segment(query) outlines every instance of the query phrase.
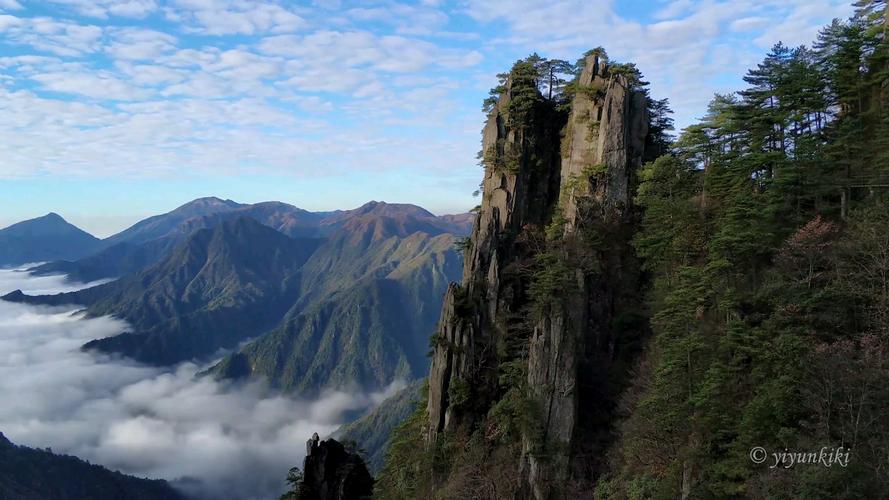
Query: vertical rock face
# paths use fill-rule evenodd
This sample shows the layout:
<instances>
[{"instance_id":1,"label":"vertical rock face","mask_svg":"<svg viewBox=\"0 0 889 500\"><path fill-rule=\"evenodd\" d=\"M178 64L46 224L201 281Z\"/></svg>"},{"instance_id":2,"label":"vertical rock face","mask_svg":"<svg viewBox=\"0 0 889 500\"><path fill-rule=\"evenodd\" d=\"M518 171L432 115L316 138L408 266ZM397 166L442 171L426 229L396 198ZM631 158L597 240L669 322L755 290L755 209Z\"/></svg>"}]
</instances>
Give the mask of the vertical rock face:
<instances>
[{"instance_id":1,"label":"vertical rock face","mask_svg":"<svg viewBox=\"0 0 889 500\"><path fill-rule=\"evenodd\" d=\"M536 499L558 496L559 487L568 481L570 454L577 424L579 405L597 405L579 389L583 384L579 373L588 369L581 361L601 357L591 352L611 345L609 325L613 319L617 275L621 272L623 252L619 249L611 255L601 251L597 257L599 268L595 273L579 268L571 268L572 290L550 305L534 329L529 343L528 360L528 385L541 410L542 436L526 436L523 443L523 472ZM626 76L608 74L608 66L596 56L589 56L578 80L578 91L573 100L562 146L560 199L558 209L564 219L564 252L585 252L587 243L578 233L605 227L629 223L632 177L642 164L649 119L645 94L630 88Z\"/></svg>"},{"instance_id":2,"label":"vertical rock face","mask_svg":"<svg viewBox=\"0 0 889 500\"><path fill-rule=\"evenodd\" d=\"M581 218L609 215L622 215L630 204L631 194L629 190L632 173L642 165L645 142L648 131L648 113L645 93L630 89L627 78L622 75L608 76L608 66L595 56L589 56L578 80L578 92L574 99L564 142L561 171L562 210L566 221L566 233L576 229L578 216L578 201L591 196L602 208L600 214L580 214Z\"/></svg>"},{"instance_id":3,"label":"vertical rock face","mask_svg":"<svg viewBox=\"0 0 889 500\"><path fill-rule=\"evenodd\" d=\"M429 386L427 442L433 443L440 434L478 425L498 397L497 368L503 339L524 338L523 358L527 375L527 393L540 413L538 429L523 432L519 469L524 487L518 496L540 499L566 497L564 486L569 481L581 406L597 405L592 391L582 389L591 361L612 345L610 326L617 298L611 283L625 272L623 250L589 251L599 263L596 272L582 266L567 265L567 289L558 291L529 323L529 286L532 279L518 271L541 251L521 236L533 229L556 226L561 235L551 247L570 262L570 254L587 251L582 233L630 222L634 172L641 166L648 125L646 94L633 89L624 75L610 74L607 64L590 55L578 80L570 114L535 112L520 123L510 114L528 107L514 102L530 94L512 74L505 91L488 117L483 133L483 153L485 161L484 196L466 253L462 283L449 286L435 339Z\"/></svg>"},{"instance_id":4,"label":"vertical rock face","mask_svg":"<svg viewBox=\"0 0 889 500\"><path fill-rule=\"evenodd\" d=\"M512 105L514 96L534 91L533 102L543 102L536 86L532 89L511 80L484 126L482 146L486 164L483 185L484 198L465 255L462 285L452 284L446 293L430 371L428 409L430 420L428 439L433 441L441 431L453 429L463 423L472 423L479 415L463 401L456 406L451 399L455 394L469 391L471 401L484 401L493 396L496 384L495 342L510 327L504 319L517 310L522 299L522 283L513 277L502 277L504 268L517 259L522 250L514 242L525 225L545 225L558 191L558 163L557 148L559 124L539 105L520 119Z\"/></svg>"},{"instance_id":5,"label":"vertical rock face","mask_svg":"<svg viewBox=\"0 0 889 500\"><path fill-rule=\"evenodd\" d=\"M368 471L362 458L356 453L350 452L340 443L332 438L321 442L316 433L307 443L307 452L303 469L303 486L299 499L304 500L352 500L372 497L374 480Z\"/></svg>"}]
</instances>

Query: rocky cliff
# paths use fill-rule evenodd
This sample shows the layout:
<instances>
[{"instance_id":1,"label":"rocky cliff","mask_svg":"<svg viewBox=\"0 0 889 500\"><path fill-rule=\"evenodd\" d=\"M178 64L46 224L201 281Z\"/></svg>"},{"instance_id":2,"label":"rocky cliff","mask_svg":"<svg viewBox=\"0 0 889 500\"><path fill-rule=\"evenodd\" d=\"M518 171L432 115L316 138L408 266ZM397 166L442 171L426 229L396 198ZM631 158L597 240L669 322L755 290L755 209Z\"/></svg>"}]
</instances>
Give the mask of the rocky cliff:
<instances>
[{"instance_id":1,"label":"rocky cliff","mask_svg":"<svg viewBox=\"0 0 889 500\"><path fill-rule=\"evenodd\" d=\"M597 410L614 404L608 385L609 367L618 357L622 325L632 322L621 316L629 301L627 284L638 278L628 241L633 222L632 191L636 172L643 160L649 123L647 94L638 88L638 75L626 66L612 68L595 54L590 54L575 82L569 112L542 97L527 64L517 62L489 116L483 132L484 175L482 204L466 250L462 283L449 286L434 344L429 382L427 446L433 447L455 435L470 435L480 429L489 442L508 432L509 420L501 418L509 407L520 433L520 480L514 495L539 499L565 497L592 465L587 458L599 435L606 433L595 420ZM440 484L449 481L447 473L432 480Z\"/></svg>"},{"instance_id":2,"label":"rocky cliff","mask_svg":"<svg viewBox=\"0 0 889 500\"><path fill-rule=\"evenodd\" d=\"M362 458L356 453L348 450L340 443L333 439L321 441L315 433L307 443L307 454L304 462L302 483L295 486L296 490L292 496L299 500L356 500L372 497L374 480L368 471Z\"/></svg>"},{"instance_id":3,"label":"rocky cliff","mask_svg":"<svg viewBox=\"0 0 889 500\"><path fill-rule=\"evenodd\" d=\"M493 111L489 115L483 131L482 151L485 159L482 204L465 253L462 285L452 284L446 294L437 334L430 375L428 412L430 417L429 439L434 441L439 432L455 428L464 420L471 424L476 415L451 403L448 392L470 384L478 393L473 395L475 400L491 398L497 374L488 368L497 362L494 350L498 340L508 335L508 316L523 309L525 280L515 273L504 273L508 266L531 255L528 249L517 243L517 238L527 225L541 226L546 223L559 191L558 142L559 120L546 106L532 77L514 71Z\"/></svg>"}]
</instances>

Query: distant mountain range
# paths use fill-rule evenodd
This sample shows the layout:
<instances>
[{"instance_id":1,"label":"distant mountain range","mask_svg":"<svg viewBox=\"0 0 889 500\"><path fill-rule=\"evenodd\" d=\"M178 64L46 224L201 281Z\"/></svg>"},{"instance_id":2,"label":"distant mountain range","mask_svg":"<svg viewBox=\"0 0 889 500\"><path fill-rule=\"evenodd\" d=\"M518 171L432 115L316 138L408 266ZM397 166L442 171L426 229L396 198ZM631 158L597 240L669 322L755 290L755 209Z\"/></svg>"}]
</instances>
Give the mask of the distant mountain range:
<instances>
[{"instance_id":1,"label":"distant mountain range","mask_svg":"<svg viewBox=\"0 0 889 500\"><path fill-rule=\"evenodd\" d=\"M99 250L103 245L102 241L70 224L57 214L51 213L45 216L21 222L0 230L0 266L13 266L29 263L68 259L78 259Z\"/></svg>"},{"instance_id":2,"label":"distant mountain range","mask_svg":"<svg viewBox=\"0 0 889 500\"><path fill-rule=\"evenodd\" d=\"M54 454L50 451L14 445L0 432L0 498L5 499L106 500L176 500L184 497L164 481L143 479L111 471L98 465L94 465L72 456Z\"/></svg>"},{"instance_id":3,"label":"distant mountain range","mask_svg":"<svg viewBox=\"0 0 889 500\"><path fill-rule=\"evenodd\" d=\"M275 387L308 396L327 388L381 388L397 379L416 379L427 371L428 339L434 329L447 283L457 279L462 269L461 255L454 248L455 240L469 232L472 214L439 217L413 205L372 202L353 210L313 213L277 201L246 206L229 200L203 197L166 214L147 219L103 241L97 252L77 260L50 263L31 270L36 274L68 273L71 278L87 281L120 275L116 281L76 292L31 298L18 291L5 295L4 300L41 304L81 304L89 316L112 315L126 320L133 329L119 335L90 342L83 348L124 355L149 364L167 365L191 359L204 360L249 341L206 372L219 378L266 377Z\"/></svg>"},{"instance_id":4,"label":"distant mountain range","mask_svg":"<svg viewBox=\"0 0 889 500\"><path fill-rule=\"evenodd\" d=\"M194 200L170 212L143 220L129 228L102 241L99 252L72 259L61 259L30 269L34 275L66 274L72 281L89 282L112 277L119 277L142 270L157 262L173 248L199 229L213 227L224 221L247 216L290 237L324 237L330 235L349 222L361 218L386 218L386 224L402 227L400 235L431 227L431 235L446 232L463 235L470 231L473 219L473 214L446 215L438 217L415 205L370 202L356 209L327 212L310 212L282 202L266 202L248 205L211 197ZM26 259L19 263L38 261Z\"/></svg>"}]
</instances>

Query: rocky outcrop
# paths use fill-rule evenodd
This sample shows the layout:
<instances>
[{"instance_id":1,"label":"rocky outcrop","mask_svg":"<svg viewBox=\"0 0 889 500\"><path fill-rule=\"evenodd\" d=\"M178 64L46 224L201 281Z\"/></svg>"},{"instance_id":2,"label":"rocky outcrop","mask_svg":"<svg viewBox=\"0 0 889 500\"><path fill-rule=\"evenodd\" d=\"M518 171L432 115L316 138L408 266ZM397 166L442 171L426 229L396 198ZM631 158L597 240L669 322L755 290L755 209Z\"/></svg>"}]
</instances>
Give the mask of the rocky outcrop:
<instances>
[{"instance_id":1,"label":"rocky outcrop","mask_svg":"<svg viewBox=\"0 0 889 500\"><path fill-rule=\"evenodd\" d=\"M565 135L561 168L562 211L566 221L565 232L573 232L579 218L589 219L606 215L625 215L631 199L630 182L634 171L641 167L648 128L647 100L645 93L631 89L626 76L608 74L608 66L595 55L587 56L585 66L577 82L578 91L572 102L572 109ZM599 214L577 214L582 200L590 196L601 208Z\"/></svg>"},{"instance_id":2,"label":"rocky outcrop","mask_svg":"<svg viewBox=\"0 0 889 500\"><path fill-rule=\"evenodd\" d=\"M434 443L440 434L476 427L499 396L498 364L504 362L503 346L520 340L527 378L526 393L539 413L534 431L523 431L519 470L523 486L518 496L540 499L566 497L584 408L600 404L589 373L597 371L596 362L610 355L614 345L613 319L621 300L621 282L633 273L628 237L620 236L607 248L596 248L589 233L611 231L620 234L622 226L632 224L632 194L635 172L642 164L649 122L646 93L636 90L627 76L611 71L607 64L591 54L576 84L577 91L568 116L546 108L530 89L515 67L483 130L484 181L481 207L465 254L463 281L448 288L435 341L429 384L427 443ZM564 289L556 289L532 317L529 290L534 279L521 271L534 266L535 259L544 250L565 264ZM532 241L543 229L547 227L546 243ZM596 261L593 267L579 261Z\"/></svg>"},{"instance_id":3,"label":"rocky outcrop","mask_svg":"<svg viewBox=\"0 0 889 500\"><path fill-rule=\"evenodd\" d=\"M608 349L614 342L610 328L621 287L621 273L627 273L626 256L632 253L619 236L612 236L613 248L595 249L596 269L594 273L571 265L572 290L550 305L533 330L528 349L528 386L541 409L542 436L526 436L523 445L524 454L523 469L535 498L549 498L557 488L568 480L570 453L577 423L579 405L597 405L579 389L583 384L579 374L598 368L583 366L581 360L602 359L597 350ZM587 57L585 66L578 80L578 91L573 101L562 149L560 201L558 211L564 219L564 235L563 252L571 254L591 252L589 238L582 235L584 231L599 232L630 224L631 189L634 173L641 167L648 128L647 98L643 92L633 90L624 75L609 75L607 64L593 54Z\"/></svg>"},{"instance_id":4,"label":"rocky outcrop","mask_svg":"<svg viewBox=\"0 0 889 500\"><path fill-rule=\"evenodd\" d=\"M454 393L471 390L470 400L489 401L496 389L496 360L494 347L511 325L503 319L520 311L525 283L515 276L503 276L506 268L527 253L515 242L517 237L527 225L541 226L546 223L553 203L558 197L558 131L561 126L548 112L534 82L519 80L514 76L507 82L506 89L488 118L483 131L482 149L485 160L482 204L465 254L462 285L452 284L446 294L438 329L429 380L428 412L430 420L428 440L433 442L440 432L454 429L463 423L472 424L480 414L462 404L454 405L451 400ZM514 103L517 98L525 112L520 116Z\"/></svg>"},{"instance_id":5,"label":"rocky outcrop","mask_svg":"<svg viewBox=\"0 0 889 500\"><path fill-rule=\"evenodd\" d=\"M303 481L298 494L299 500L355 500L372 497L374 481L363 460L357 453L349 451L340 443L332 438L321 442L317 433L307 443L307 450L303 470Z\"/></svg>"}]
</instances>

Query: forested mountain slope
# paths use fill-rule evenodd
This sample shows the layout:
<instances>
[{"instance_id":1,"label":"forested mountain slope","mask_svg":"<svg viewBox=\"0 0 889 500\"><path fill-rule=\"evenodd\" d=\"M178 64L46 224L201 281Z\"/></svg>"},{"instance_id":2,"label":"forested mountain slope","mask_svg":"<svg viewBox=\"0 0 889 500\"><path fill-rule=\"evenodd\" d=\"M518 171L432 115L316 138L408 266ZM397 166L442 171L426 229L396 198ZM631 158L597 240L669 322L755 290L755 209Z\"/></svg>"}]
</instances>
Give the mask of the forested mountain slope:
<instances>
[{"instance_id":1,"label":"forested mountain slope","mask_svg":"<svg viewBox=\"0 0 889 500\"><path fill-rule=\"evenodd\" d=\"M251 338L257 339L210 370L215 376L227 378L262 377L276 387L306 396L328 389L381 389L397 379L413 380L426 374L429 337L434 330L444 290L458 274L462 263L454 247L457 236L447 231L460 231L465 221L458 217L442 219L416 206L372 202L352 211L336 212L317 217L294 207L263 204L258 209L267 216L294 211L314 220L314 230L328 235L324 238L291 238L269 226L271 219L255 220L257 205L243 206L215 215L189 219L188 226L196 227L216 221L212 227L194 231L156 263L141 272L107 284L71 293L31 298L15 291L4 299L37 304L83 304L89 316L113 315L129 321L133 331L88 343L85 348L120 354L151 364L170 364L193 359L205 360L222 349L231 349ZM168 234L140 245L144 248L158 243L162 247L176 240Z\"/></svg>"},{"instance_id":2,"label":"forested mountain slope","mask_svg":"<svg viewBox=\"0 0 889 500\"><path fill-rule=\"evenodd\" d=\"M98 465L93 465L72 456L56 455L51 452L14 445L0 433L0 498L11 500L40 499L77 500L171 500L185 498L164 481L141 479L111 471Z\"/></svg>"},{"instance_id":3,"label":"forested mountain slope","mask_svg":"<svg viewBox=\"0 0 889 500\"><path fill-rule=\"evenodd\" d=\"M201 198L188 203L168 213L148 218L105 240L88 252L75 254L79 260L58 260L28 269L34 275L65 274L70 281L90 282L106 278L118 278L141 271L162 260L170 251L196 231L217 226L223 222L246 216L293 238L325 238L335 234L342 228L350 225L359 230L361 225L387 224L390 228L400 229L399 234L404 236L420 230L436 236L445 232L460 236L467 234L471 227L471 214L436 216L415 205L369 202L355 209L329 212L310 212L285 203L271 201L247 205L213 198ZM51 260L47 257L30 261Z\"/></svg>"},{"instance_id":4,"label":"forested mountain slope","mask_svg":"<svg viewBox=\"0 0 889 500\"><path fill-rule=\"evenodd\" d=\"M346 387L358 385L381 387L396 379L412 380L423 376L428 366L429 338L434 330L442 297L449 281L458 276L461 262L454 248L455 236L443 233L434 237L422 232L403 238L393 235L363 245L364 233L347 230L325 242L305 265L301 273L303 292L299 300L272 331L227 357L210 371L221 377L263 377L276 386L304 394L326 387Z\"/></svg>"},{"instance_id":5,"label":"forested mountain slope","mask_svg":"<svg viewBox=\"0 0 889 500\"><path fill-rule=\"evenodd\" d=\"M776 45L763 62L746 75L747 88L735 94L716 96L703 122L685 129L674 144L662 133L670 124L666 102L650 99L634 66L611 63L600 48L588 53L571 82L546 98L550 69L564 64L534 56L517 63L487 103L490 114L483 135L484 182L481 209L466 249L463 281L449 288L436 336L427 403L398 429L377 486L378 496L569 498L884 498L889 488L887 465L889 346L889 161L889 14L883 1L862 1L856 18L826 27L812 49ZM770 452L850 453L846 465L801 464L776 470L749 458L756 446Z\"/></svg>"}]
</instances>

